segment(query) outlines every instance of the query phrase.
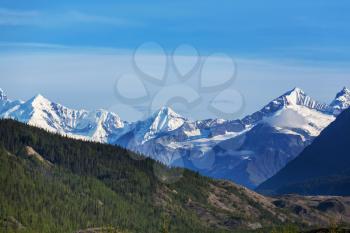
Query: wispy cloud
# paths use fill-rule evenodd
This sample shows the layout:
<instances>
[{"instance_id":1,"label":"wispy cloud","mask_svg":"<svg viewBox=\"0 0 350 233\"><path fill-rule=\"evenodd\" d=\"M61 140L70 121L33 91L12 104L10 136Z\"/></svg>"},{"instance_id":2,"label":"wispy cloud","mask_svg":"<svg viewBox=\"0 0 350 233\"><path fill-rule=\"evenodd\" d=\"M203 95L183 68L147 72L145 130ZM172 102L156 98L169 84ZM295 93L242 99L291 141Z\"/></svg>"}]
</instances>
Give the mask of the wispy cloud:
<instances>
[{"instance_id":1,"label":"wispy cloud","mask_svg":"<svg viewBox=\"0 0 350 233\"><path fill-rule=\"evenodd\" d=\"M23 26L27 25L36 26L44 26L48 27L63 26L74 24L85 23L91 23L119 27L127 26L130 27L135 26L139 26L144 25L140 22L136 22L130 19L112 16L108 16L102 15L92 14L80 11L73 10L62 12L55 13L32 10L23 11L23 10L12 9L4 8L0 8L0 26Z\"/></svg>"},{"instance_id":2,"label":"wispy cloud","mask_svg":"<svg viewBox=\"0 0 350 233\"><path fill-rule=\"evenodd\" d=\"M36 19L38 18L39 14L39 12L35 11L28 11L16 10L4 8L0 8L0 25L10 25L8 26L24 25L33 24Z\"/></svg>"},{"instance_id":3,"label":"wispy cloud","mask_svg":"<svg viewBox=\"0 0 350 233\"><path fill-rule=\"evenodd\" d=\"M118 26L132 26L141 25L141 23L139 22L135 22L128 19L115 17L105 16L100 15L88 14L84 12L78 11L69 11L67 14L68 18L73 21L84 23L96 23L109 25Z\"/></svg>"},{"instance_id":4,"label":"wispy cloud","mask_svg":"<svg viewBox=\"0 0 350 233\"><path fill-rule=\"evenodd\" d=\"M93 53L94 54L117 54L122 55L130 53L130 49L121 48L107 47L82 46L72 46L63 44L31 42L18 42L4 41L0 41L0 57L4 53L14 53L14 54L18 53L23 54L24 52L45 53L50 53L54 52L61 53L71 53L73 52L81 54Z\"/></svg>"},{"instance_id":5,"label":"wispy cloud","mask_svg":"<svg viewBox=\"0 0 350 233\"><path fill-rule=\"evenodd\" d=\"M1 52L1 48L7 48L24 49L22 48L38 49L42 48L45 49L67 49L71 47L59 44L45 43L41 43L23 42L12 42L0 41L0 50Z\"/></svg>"}]
</instances>

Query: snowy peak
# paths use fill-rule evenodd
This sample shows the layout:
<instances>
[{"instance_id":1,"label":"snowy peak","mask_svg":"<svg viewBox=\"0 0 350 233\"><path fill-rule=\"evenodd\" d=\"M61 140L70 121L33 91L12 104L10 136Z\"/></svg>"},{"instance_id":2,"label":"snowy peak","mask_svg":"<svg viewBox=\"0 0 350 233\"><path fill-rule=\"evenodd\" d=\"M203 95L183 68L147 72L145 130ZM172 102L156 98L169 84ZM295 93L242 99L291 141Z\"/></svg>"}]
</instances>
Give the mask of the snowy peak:
<instances>
[{"instance_id":1,"label":"snowy peak","mask_svg":"<svg viewBox=\"0 0 350 233\"><path fill-rule=\"evenodd\" d=\"M33 100L48 100L46 98L39 93L40 94L36 94L32 99Z\"/></svg>"},{"instance_id":2,"label":"snowy peak","mask_svg":"<svg viewBox=\"0 0 350 233\"><path fill-rule=\"evenodd\" d=\"M285 95L292 94L298 94L305 95L305 93L302 89L298 87L295 87L289 91L285 93Z\"/></svg>"},{"instance_id":3,"label":"snowy peak","mask_svg":"<svg viewBox=\"0 0 350 233\"><path fill-rule=\"evenodd\" d=\"M47 115L51 115L52 109L51 102L40 94L38 94L23 104L22 109L25 110L26 114L30 119L29 123L33 123L35 126L38 122L42 123L37 125L40 126L51 117ZM53 120L54 119L49 119L51 120Z\"/></svg>"},{"instance_id":4,"label":"snowy peak","mask_svg":"<svg viewBox=\"0 0 350 233\"><path fill-rule=\"evenodd\" d=\"M338 94L337 92L336 98L343 96L349 96L350 95L350 91L347 87L343 87L343 88Z\"/></svg>"},{"instance_id":5,"label":"snowy peak","mask_svg":"<svg viewBox=\"0 0 350 233\"><path fill-rule=\"evenodd\" d=\"M47 99L40 94L37 95L30 99L26 102L19 106L18 110L14 113L16 117L22 121L38 127L44 128L50 131L57 132L61 130L58 123L61 120L53 110L52 102Z\"/></svg>"},{"instance_id":6,"label":"snowy peak","mask_svg":"<svg viewBox=\"0 0 350 233\"><path fill-rule=\"evenodd\" d=\"M112 140L115 140L124 130L127 127L126 122L122 121L117 114L103 110L90 111L82 110L77 110L71 109L59 104L52 102L40 94L37 95L25 102L15 101L17 102L10 103L2 107L0 105L0 116L6 118L12 118L47 130L53 132L69 136L75 138L91 140L108 143Z\"/></svg>"},{"instance_id":7,"label":"snowy peak","mask_svg":"<svg viewBox=\"0 0 350 233\"><path fill-rule=\"evenodd\" d=\"M40 94L35 95L34 97L27 101L27 104L31 105L35 108L36 107L47 105L51 105L51 101L50 101Z\"/></svg>"},{"instance_id":8,"label":"snowy peak","mask_svg":"<svg viewBox=\"0 0 350 233\"><path fill-rule=\"evenodd\" d=\"M162 107L146 120L144 121L137 122L136 126L134 129L134 133L136 140L142 143L146 143L145 142L157 137L159 135L173 131L181 127L187 120L183 117L175 112L175 111L168 107Z\"/></svg>"},{"instance_id":9,"label":"snowy peak","mask_svg":"<svg viewBox=\"0 0 350 233\"><path fill-rule=\"evenodd\" d=\"M283 95L282 96L282 97L287 105L301 105L299 104L304 102L302 101L307 98L309 98L302 89L301 89L297 87L289 91Z\"/></svg>"},{"instance_id":10,"label":"snowy peak","mask_svg":"<svg viewBox=\"0 0 350 233\"><path fill-rule=\"evenodd\" d=\"M165 107L160 108L157 112L152 115L155 117L162 117L179 118L183 118L182 116L177 113L172 109L169 107L163 106Z\"/></svg>"},{"instance_id":11,"label":"snowy peak","mask_svg":"<svg viewBox=\"0 0 350 233\"><path fill-rule=\"evenodd\" d=\"M180 115L175 112L175 111L168 107L162 107L161 109L152 116L153 120L150 130L154 132L165 131L172 131L182 126L186 119Z\"/></svg>"},{"instance_id":12,"label":"snowy peak","mask_svg":"<svg viewBox=\"0 0 350 233\"><path fill-rule=\"evenodd\" d=\"M323 111L327 108L327 105L319 102L315 100L309 96L301 89L296 87L290 91L281 96L279 99L284 101L283 102L284 106L294 106L296 105L308 107L308 108Z\"/></svg>"},{"instance_id":13,"label":"snowy peak","mask_svg":"<svg viewBox=\"0 0 350 233\"><path fill-rule=\"evenodd\" d=\"M301 89L296 87L277 98L272 101L259 111L252 114L246 117L242 120L244 124L248 125L252 125L256 124L265 118L273 116L279 112L283 109L290 108L294 109L305 108L311 110L316 110L320 112L328 112L330 107L326 104L321 103L315 100L309 96Z\"/></svg>"},{"instance_id":14,"label":"snowy peak","mask_svg":"<svg viewBox=\"0 0 350 233\"><path fill-rule=\"evenodd\" d=\"M334 100L332 102L330 106L332 107L334 111L332 112L336 115L339 115L342 111L350 107L350 91L348 88L344 87L336 96Z\"/></svg>"},{"instance_id":15,"label":"snowy peak","mask_svg":"<svg viewBox=\"0 0 350 233\"><path fill-rule=\"evenodd\" d=\"M6 101L7 100L7 96L1 88L0 89L0 100L5 100Z\"/></svg>"}]
</instances>

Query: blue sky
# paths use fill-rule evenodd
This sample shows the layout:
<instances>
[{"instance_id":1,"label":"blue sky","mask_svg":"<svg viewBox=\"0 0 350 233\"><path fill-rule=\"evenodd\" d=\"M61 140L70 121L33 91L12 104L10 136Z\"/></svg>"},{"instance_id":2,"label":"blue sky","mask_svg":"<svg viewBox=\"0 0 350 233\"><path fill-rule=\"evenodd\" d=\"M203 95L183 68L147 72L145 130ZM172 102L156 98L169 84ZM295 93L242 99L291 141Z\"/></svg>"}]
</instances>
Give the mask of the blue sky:
<instances>
[{"instance_id":1,"label":"blue sky","mask_svg":"<svg viewBox=\"0 0 350 233\"><path fill-rule=\"evenodd\" d=\"M179 45L186 43L196 48L201 56L205 56L214 53L225 53L237 60L239 74L234 88L242 92L247 100L245 113L249 113L259 108L269 100L298 85L314 97L328 102L342 86L350 86L348 65L350 60L350 2L346 0L298 0L290 1L271 0L175 1L76 1L64 0L60 1L0 0L0 86L12 96L24 99L40 92L52 99L72 107L97 108L108 108L116 101L110 88L117 73L127 72L126 63L130 63L130 57L139 45L148 41L154 41L160 44L169 55ZM91 92L97 93L93 99Z\"/></svg>"},{"instance_id":2,"label":"blue sky","mask_svg":"<svg viewBox=\"0 0 350 233\"><path fill-rule=\"evenodd\" d=\"M102 1L71 1L67 0L55 1L10 0L6 1L0 0L1 41L63 44L73 46L86 46L128 48L132 49L145 41L157 41L169 50L183 42L193 44L202 52L221 52L257 56L283 56L300 57L314 60L327 59L335 59L340 60L349 58L350 20L350 3L346 0L303 0L285 1L271 0L261 1L255 0L247 1L243 0L201 1Z\"/></svg>"}]
</instances>

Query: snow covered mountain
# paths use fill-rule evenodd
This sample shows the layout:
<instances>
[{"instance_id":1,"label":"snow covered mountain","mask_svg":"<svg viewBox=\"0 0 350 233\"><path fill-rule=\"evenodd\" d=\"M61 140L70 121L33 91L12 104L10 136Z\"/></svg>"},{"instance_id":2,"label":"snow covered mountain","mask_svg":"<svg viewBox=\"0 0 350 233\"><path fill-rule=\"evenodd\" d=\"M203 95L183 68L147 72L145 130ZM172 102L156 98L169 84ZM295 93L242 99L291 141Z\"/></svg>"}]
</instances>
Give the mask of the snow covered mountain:
<instances>
[{"instance_id":1,"label":"snow covered mountain","mask_svg":"<svg viewBox=\"0 0 350 233\"><path fill-rule=\"evenodd\" d=\"M152 137L144 137L152 132L150 125L157 121L155 116L161 115L162 110L144 122L139 122L130 133L121 137L116 143L150 156L167 164L186 167L212 177L229 179L249 187L254 187L272 176L293 159L327 126L336 118L332 106L318 102L307 95L299 88L295 88L272 101L261 110L240 120L228 121L218 119L201 121L190 121L176 114L172 121L179 122L171 131L151 133ZM141 136L141 140L137 138Z\"/></svg>"},{"instance_id":2,"label":"snow covered mountain","mask_svg":"<svg viewBox=\"0 0 350 233\"><path fill-rule=\"evenodd\" d=\"M278 129L292 132L296 130L295 134L301 130L311 136L318 136L321 131L332 121L334 120L334 116L332 113L332 109L329 105L321 103L313 99L300 89L299 88L295 88L274 100L267 105L261 110L251 115L246 117L242 120L245 124L254 125L261 123L266 123Z\"/></svg>"},{"instance_id":3,"label":"snow covered mountain","mask_svg":"<svg viewBox=\"0 0 350 233\"><path fill-rule=\"evenodd\" d=\"M344 87L342 91L337 94L335 99L334 100L331 104L332 109L334 109L334 113L335 115L339 115L342 111L350 107L350 90L345 87Z\"/></svg>"},{"instance_id":4,"label":"snow covered mountain","mask_svg":"<svg viewBox=\"0 0 350 233\"><path fill-rule=\"evenodd\" d=\"M245 124L249 124L253 125L267 117L278 115L280 110L287 108L296 108L301 107L305 109L316 110L320 112L327 112L329 109L329 105L321 103L313 99L309 96L304 93L300 88L295 88L292 90L287 92L281 96L272 101L262 109L255 113L244 118L243 121Z\"/></svg>"},{"instance_id":5,"label":"snow covered mountain","mask_svg":"<svg viewBox=\"0 0 350 233\"><path fill-rule=\"evenodd\" d=\"M331 106L320 103L305 94L301 89L295 88L274 100L259 111L242 119L242 121L249 129L239 137L227 140L214 147L217 160L213 168L202 172L210 176L218 178L228 178L246 186L253 188L272 176L298 155L305 147L311 143L313 139L319 135L322 130L335 120L336 115L334 114ZM231 147L235 144L235 148Z\"/></svg>"},{"instance_id":6,"label":"snow covered mountain","mask_svg":"<svg viewBox=\"0 0 350 233\"><path fill-rule=\"evenodd\" d=\"M90 140L109 143L115 140L118 135L123 133L127 128L128 124L120 119L119 115L103 110L91 111L70 109L59 104L54 103L39 94L25 102L21 101L12 101L7 98L3 91L1 91L0 108L0 117L5 118L11 118L53 132L79 139Z\"/></svg>"},{"instance_id":7,"label":"snow covered mountain","mask_svg":"<svg viewBox=\"0 0 350 233\"><path fill-rule=\"evenodd\" d=\"M148 155L167 164L186 167L212 177L230 179L236 182L252 188L271 177L299 154L327 126L334 120L338 113L333 106L321 103L313 99L300 89L295 88L272 101L259 111L240 120L228 121L218 119L201 121L190 121L178 116L174 119L181 119L177 127L170 131L155 134L150 138L144 138L144 130L150 128L150 122L154 122L154 117L149 118L146 122L139 122L137 127L129 134L120 138L116 143ZM339 105L344 106L350 103L350 100L343 97L346 89L345 88L337 95L336 99L341 99ZM141 135L142 141L134 139Z\"/></svg>"},{"instance_id":8,"label":"snow covered mountain","mask_svg":"<svg viewBox=\"0 0 350 233\"><path fill-rule=\"evenodd\" d=\"M182 126L187 119L174 112L170 107L164 107L147 119L143 121L139 122L133 127L133 131L135 132L137 143L141 143L141 144L154 138L161 134L166 134L177 129Z\"/></svg>"},{"instance_id":9,"label":"snow covered mountain","mask_svg":"<svg viewBox=\"0 0 350 233\"><path fill-rule=\"evenodd\" d=\"M54 132L80 139L120 145L142 153L169 165L186 167L216 178L226 178L249 187L254 187L272 176L294 158L319 135L322 130L331 123L340 112L350 106L350 91L345 88L337 94L335 100L329 105L318 102L307 95L300 88L295 88L272 101L260 110L240 120L232 120L212 119L200 121L192 121L181 116L168 107L164 107L145 120L131 123L122 120L117 114L103 110L90 111L82 110L74 110L48 100L39 94L26 102L17 100L12 102L1 89L0 92L0 118L12 118Z\"/></svg>"}]
</instances>

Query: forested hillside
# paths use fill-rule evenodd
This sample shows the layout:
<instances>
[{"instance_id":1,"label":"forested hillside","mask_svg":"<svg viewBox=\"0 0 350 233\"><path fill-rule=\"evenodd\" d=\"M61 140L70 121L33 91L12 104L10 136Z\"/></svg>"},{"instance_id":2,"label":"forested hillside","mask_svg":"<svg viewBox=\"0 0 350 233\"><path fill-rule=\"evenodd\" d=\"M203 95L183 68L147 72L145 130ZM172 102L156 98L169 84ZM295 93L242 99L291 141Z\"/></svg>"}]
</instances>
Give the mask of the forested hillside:
<instances>
[{"instance_id":1,"label":"forested hillside","mask_svg":"<svg viewBox=\"0 0 350 233\"><path fill-rule=\"evenodd\" d=\"M186 232L217 233L243 229L253 229L275 225L287 224L293 222L301 226L308 224L327 225L330 215L307 206L307 200L300 201L302 208L310 211L301 215L297 212L291 210L295 209L295 200L283 200L285 207L275 205L276 199L264 197L244 188L225 181L216 181L183 169L169 169L155 162L118 147L89 142L79 141L48 133L40 129L9 120L0 120L0 232L77 232L81 230L97 228L132 233ZM169 177L178 181L166 184Z\"/></svg>"}]
</instances>

